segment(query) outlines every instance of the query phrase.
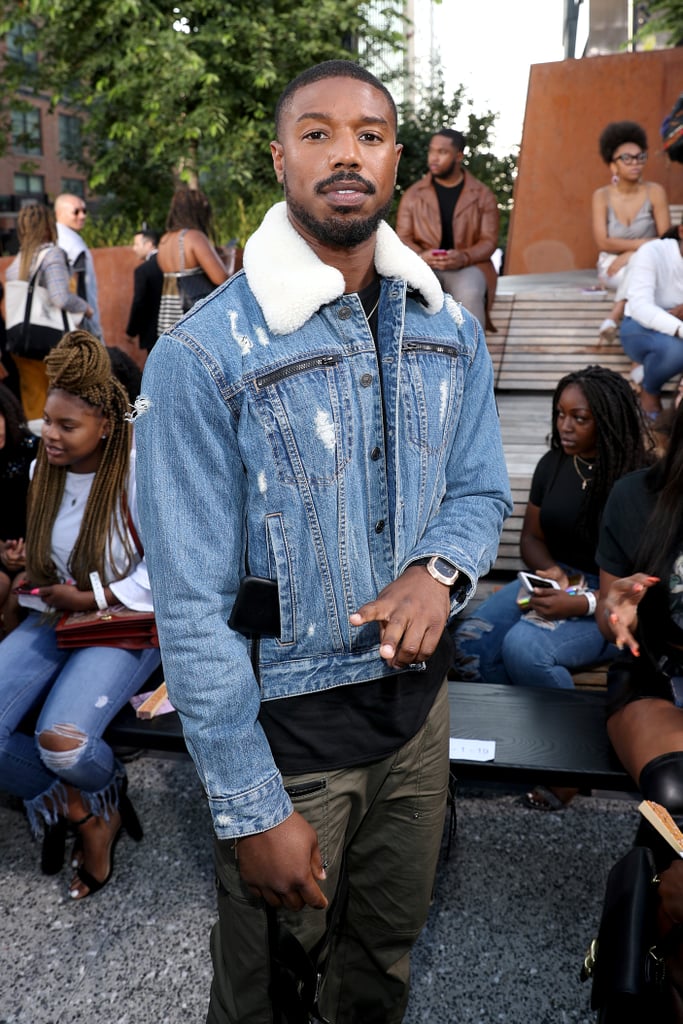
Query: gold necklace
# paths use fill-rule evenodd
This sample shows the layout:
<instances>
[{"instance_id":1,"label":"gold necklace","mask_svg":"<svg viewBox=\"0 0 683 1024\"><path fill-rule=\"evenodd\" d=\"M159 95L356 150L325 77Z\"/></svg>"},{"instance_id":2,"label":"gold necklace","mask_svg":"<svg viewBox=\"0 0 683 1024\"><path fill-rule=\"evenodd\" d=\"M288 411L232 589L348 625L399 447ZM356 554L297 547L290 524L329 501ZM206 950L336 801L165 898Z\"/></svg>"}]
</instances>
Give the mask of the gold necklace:
<instances>
[{"instance_id":1,"label":"gold necklace","mask_svg":"<svg viewBox=\"0 0 683 1024\"><path fill-rule=\"evenodd\" d=\"M579 467L579 461L584 462L589 472L593 472L594 464L588 462L575 454L573 457L573 462L575 470L582 482L581 490L585 492L587 485L591 482L591 478L584 476Z\"/></svg>"},{"instance_id":2,"label":"gold necklace","mask_svg":"<svg viewBox=\"0 0 683 1024\"><path fill-rule=\"evenodd\" d=\"M376 311L378 307L381 296L381 292L373 307L369 312L365 314L367 319L368 323Z\"/></svg>"}]
</instances>

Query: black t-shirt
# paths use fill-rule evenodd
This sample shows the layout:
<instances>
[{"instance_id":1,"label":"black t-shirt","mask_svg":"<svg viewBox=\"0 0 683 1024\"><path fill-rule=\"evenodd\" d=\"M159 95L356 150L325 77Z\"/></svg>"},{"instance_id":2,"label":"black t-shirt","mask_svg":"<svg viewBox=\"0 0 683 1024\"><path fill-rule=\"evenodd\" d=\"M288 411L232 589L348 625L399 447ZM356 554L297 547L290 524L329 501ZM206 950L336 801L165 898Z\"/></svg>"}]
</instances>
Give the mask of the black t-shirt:
<instances>
[{"instance_id":1,"label":"black t-shirt","mask_svg":"<svg viewBox=\"0 0 683 1024\"><path fill-rule=\"evenodd\" d=\"M552 449L543 456L535 469L530 490L529 501L540 509L540 523L548 549L555 560L585 573L596 574L598 570L594 553L594 543L577 535L576 525L582 503L586 495L581 478L575 468L573 458L567 455L560 449ZM580 468L584 478L591 479L596 469L590 470L583 462Z\"/></svg>"},{"instance_id":2,"label":"black t-shirt","mask_svg":"<svg viewBox=\"0 0 683 1024\"><path fill-rule=\"evenodd\" d=\"M423 671L406 671L396 675L292 697L275 699L261 703L259 719L268 740L275 762L282 773L289 774L346 768L380 760L401 747L417 733L426 719L453 658L451 636L445 631L436 650ZM359 293L374 340L377 335L380 280L376 279Z\"/></svg>"},{"instance_id":3,"label":"black t-shirt","mask_svg":"<svg viewBox=\"0 0 683 1024\"><path fill-rule=\"evenodd\" d=\"M434 180L433 184L438 198L442 229L441 248L448 250L454 248L453 229L453 217L456 205L464 187L464 178L457 186L443 186Z\"/></svg>"},{"instance_id":4,"label":"black t-shirt","mask_svg":"<svg viewBox=\"0 0 683 1024\"><path fill-rule=\"evenodd\" d=\"M603 570L617 577L628 576L636 572L649 572L649 567L636 564L637 552L655 506L657 495L651 486L652 470L644 469L630 474L617 481L611 492L603 514L597 556L598 563ZM683 552L677 551L672 554L670 573L648 591L638 606L639 638L655 656L666 652L669 644L679 648L683 646ZM681 651L677 651L676 656L679 660Z\"/></svg>"},{"instance_id":5,"label":"black t-shirt","mask_svg":"<svg viewBox=\"0 0 683 1024\"><path fill-rule=\"evenodd\" d=\"M13 540L26 537L26 500L29 483L29 472L31 463L35 457L39 438L26 432L17 446L11 445L8 437L5 448L0 450L0 541Z\"/></svg>"}]
</instances>

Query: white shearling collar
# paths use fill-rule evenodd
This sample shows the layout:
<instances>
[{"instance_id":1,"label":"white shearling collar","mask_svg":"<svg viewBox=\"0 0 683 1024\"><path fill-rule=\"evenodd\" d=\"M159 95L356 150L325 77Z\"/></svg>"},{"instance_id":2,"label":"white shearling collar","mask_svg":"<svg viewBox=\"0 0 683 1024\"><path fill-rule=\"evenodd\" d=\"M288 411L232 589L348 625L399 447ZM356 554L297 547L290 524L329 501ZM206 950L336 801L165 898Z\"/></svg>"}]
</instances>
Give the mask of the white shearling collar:
<instances>
[{"instance_id":1,"label":"white shearling collar","mask_svg":"<svg viewBox=\"0 0 683 1024\"><path fill-rule=\"evenodd\" d=\"M289 221L285 201L271 207L257 231L246 242L243 264L249 285L262 310L269 328L276 334L286 334L300 329L320 307L340 297L345 292L345 280L340 271L322 262ZM381 222L377 231L374 261L377 272L383 277L405 280L409 289L418 291L426 302L426 311L431 315L441 311L444 301L442 288L432 271L418 255L402 243L386 222Z\"/></svg>"}]
</instances>

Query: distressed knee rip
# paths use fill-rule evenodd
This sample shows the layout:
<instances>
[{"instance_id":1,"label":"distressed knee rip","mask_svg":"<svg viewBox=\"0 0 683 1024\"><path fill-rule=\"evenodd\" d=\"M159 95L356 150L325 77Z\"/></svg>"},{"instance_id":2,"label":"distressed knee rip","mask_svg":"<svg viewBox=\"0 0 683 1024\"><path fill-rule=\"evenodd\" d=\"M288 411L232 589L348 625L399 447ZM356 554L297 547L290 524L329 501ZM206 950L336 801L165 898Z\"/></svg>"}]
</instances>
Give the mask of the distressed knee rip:
<instances>
[{"instance_id":1,"label":"distressed knee rip","mask_svg":"<svg viewBox=\"0 0 683 1024\"><path fill-rule=\"evenodd\" d=\"M467 641L480 641L485 635L493 630L493 625L485 620L473 616L460 621L455 636L455 651L453 664L458 673L458 678L464 681L481 681L481 671L479 651L470 649Z\"/></svg>"},{"instance_id":2,"label":"distressed knee rip","mask_svg":"<svg viewBox=\"0 0 683 1024\"><path fill-rule=\"evenodd\" d=\"M38 737L39 752L43 764L49 769L58 774L62 770L74 767L78 762L82 755L87 743L87 738L85 734L73 725L67 724L54 724L51 729L43 731ZM73 741L73 745L66 749L52 749L44 744L52 738L56 738Z\"/></svg>"}]
</instances>

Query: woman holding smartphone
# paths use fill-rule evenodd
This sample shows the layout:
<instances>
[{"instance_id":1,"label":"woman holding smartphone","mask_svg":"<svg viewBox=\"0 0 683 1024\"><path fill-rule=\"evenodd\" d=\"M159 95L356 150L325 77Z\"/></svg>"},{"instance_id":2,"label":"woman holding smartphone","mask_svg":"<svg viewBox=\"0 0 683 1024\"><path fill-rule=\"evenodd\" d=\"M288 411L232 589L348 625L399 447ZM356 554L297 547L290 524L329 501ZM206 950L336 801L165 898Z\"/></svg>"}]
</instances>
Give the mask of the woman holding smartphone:
<instances>
[{"instance_id":1,"label":"woman holding smartphone","mask_svg":"<svg viewBox=\"0 0 683 1024\"><path fill-rule=\"evenodd\" d=\"M560 589L533 587L530 593L515 580L494 594L456 627L456 669L461 679L542 687L572 688L572 672L607 659L614 650L597 627L594 615L599 581L595 555L601 511L612 486L620 476L647 463L640 410L628 383L618 374L598 366L591 366L561 379L553 395L551 447L535 468L521 536L521 555L531 572L557 583Z\"/></svg>"},{"instance_id":2,"label":"woman holding smartphone","mask_svg":"<svg viewBox=\"0 0 683 1024\"><path fill-rule=\"evenodd\" d=\"M76 834L69 895L79 900L100 890L111 878L115 846L123 830L140 840L142 831L127 794L125 772L102 737L108 723L161 662L158 649L131 650L100 646L64 651L57 646L56 623L64 612L91 611L120 603L133 610L153 610L146 566L139 546L134 466L131 451L131 426L126 420L128 397L112 373L107 349L87 331L70 331L45 359L49 386L43 419L42 440L29 489L25 578L21 581L19 601L28 615L0 645L0 788L23 798L29 821L36 833L43 832L43 871L54 874L62 867L67 827ZM28 711L40 706L34 737L19 731ZM90 579L94 570L99 574L100 586Z\"/></svg>"}]
</instances>

